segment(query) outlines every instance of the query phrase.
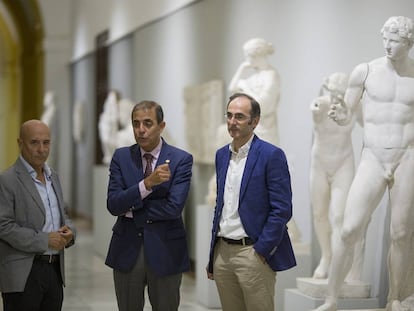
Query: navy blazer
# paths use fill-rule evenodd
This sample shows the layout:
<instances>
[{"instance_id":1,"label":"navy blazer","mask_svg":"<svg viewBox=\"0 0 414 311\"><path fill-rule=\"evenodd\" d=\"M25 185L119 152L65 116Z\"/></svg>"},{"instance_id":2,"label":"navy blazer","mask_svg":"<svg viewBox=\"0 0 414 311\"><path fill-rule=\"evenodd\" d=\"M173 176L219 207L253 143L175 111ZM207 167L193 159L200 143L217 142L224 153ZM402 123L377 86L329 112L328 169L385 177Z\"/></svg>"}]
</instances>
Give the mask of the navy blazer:
<instances>
[{"instance_id":1,"label":"navy blazer","mask_svg":"<svg viewBox=\"0 0 414 311\"><path fill-rule=\"evenodd\" d=\"M248 155L241 183L238 212L245 231L254 242L254 250L265 258L270 267L275 271L280 271L295 267L296 261L286 225L292 216L292 197L290 176L287 162L284 152L279 148L260 139L255 135L252 141ZM226 177L231 155L228 144L216 152L217 195L212 230L212 235L208 268L209 272L213 274L213 266L214 250L219 229L219 224L224 204L223 200Z\"/></svg>"},{"instance_id":2,"label":"navy blazer","mask_svg":"<svg viewBox=\"0 0 414 311\"><path fill-rule=\"evenodd\" d=\"M127 147L123 147L116 150L110 164L110 175L107 200L107 208L112 215L118 216L113 228L113 233L105 263L114 269L126 272L131 270L136 263L142 243L144 247L144 251L147 262L155 274L162 276L188 271L190 267L186 234L182 218L182 213L189 191L192 172L193 158L191 154L170 145L163 141L159 157L156 165L163 164L168 158L172 179L159 185L153 187L150 195L142 199L139 190L138 183L144 179L140 148L137 144ZM127 218L123 216L129 210L133 210L133 218Z\"/></svg>"}]
</instances>

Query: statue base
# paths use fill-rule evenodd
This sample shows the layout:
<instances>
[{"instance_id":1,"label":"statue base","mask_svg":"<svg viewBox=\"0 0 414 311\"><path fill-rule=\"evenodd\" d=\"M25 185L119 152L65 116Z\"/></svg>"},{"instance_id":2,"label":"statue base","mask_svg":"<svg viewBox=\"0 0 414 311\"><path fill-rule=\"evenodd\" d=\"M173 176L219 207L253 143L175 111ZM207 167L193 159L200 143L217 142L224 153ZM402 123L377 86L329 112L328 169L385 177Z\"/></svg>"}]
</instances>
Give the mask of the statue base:
<instances>
[{"instance_id":1,"label":"statue base","mask_svg":"<svg viewBox=\"0 0 414 311\"><path fill-rule=\"evenodd\" d=\"M308 296L316 298L323 298L326 296L328 287L328 279L324 279L306 278L302 277L296 279L296 282L298 290ZM348 282L343 284L339 293L338 298L370 298L370 284L359 281L355 281L353 282Z\"/></svg>"},{"instance_id":2,"label":"statue base","mask_svg":"<svg viewBox=\"0 0 414 311\"><path fill-rule=\"evenodd\" d=\"M309 296L303 293L297 289L286 289L284 293L284 310L307 311L315 309L324 303L324 298L317 298ZM351 310L362 310L366 311L371 310L377 310L386 311L383 309L378 309L379 305L379 301L378 298L339 298L338 301L338 310L344 309L348 311Z\"/></svg>"}]
</instances>

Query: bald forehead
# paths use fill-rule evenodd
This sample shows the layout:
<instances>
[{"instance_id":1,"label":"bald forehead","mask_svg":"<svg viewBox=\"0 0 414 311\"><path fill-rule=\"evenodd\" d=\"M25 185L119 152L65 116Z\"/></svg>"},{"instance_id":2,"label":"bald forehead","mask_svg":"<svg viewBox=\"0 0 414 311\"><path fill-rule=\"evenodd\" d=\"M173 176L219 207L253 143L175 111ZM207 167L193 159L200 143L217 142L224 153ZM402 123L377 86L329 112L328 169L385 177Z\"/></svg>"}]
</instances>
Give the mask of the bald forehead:
<instances>
[{"instance_id":1,"label":"bald forehead","mask_svg":"<svg viewBox=\"0 0 414 311\"><path fill-rule=\"evenodd\" d=\"M48 126L44 123L38 120L30 120L25 122L21 125L19 137L21 138L25 138L26 137L30 134L32 134L40 132L49 134L49 130Z\"/></svg>"}]
</instances>

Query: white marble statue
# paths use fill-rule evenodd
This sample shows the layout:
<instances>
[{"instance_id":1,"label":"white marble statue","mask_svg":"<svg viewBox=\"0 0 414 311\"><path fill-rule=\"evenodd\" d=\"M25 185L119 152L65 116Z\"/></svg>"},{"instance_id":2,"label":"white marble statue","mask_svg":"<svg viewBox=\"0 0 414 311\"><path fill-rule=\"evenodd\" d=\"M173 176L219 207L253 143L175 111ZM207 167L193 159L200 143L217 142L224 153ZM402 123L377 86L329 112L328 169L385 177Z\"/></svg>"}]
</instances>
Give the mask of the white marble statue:
<instances>
[{"instance_id":1,"label":"white marble statue","mask_svg":"<svg viewBox=\"0 0 414 311\"><path fill-rule=\"evenodd\" d=\"M393 301L391 311L414 311L414 294L412 294L412 295L406 298L401 302L397 300L395 300Z\"/></svg>"},{"instance_id":2,"label":"white marble statue","mask_svg":"<svg viewBox=\"0 0 414 311\"><path fill-rule=\"evenodd\" d=\"M79 144L83 141L84 135L84 102L78 100L74 102L72 119L73 125L73 130L72 132L75 143Z\"/></svg>"},{"instance_id":3,"label":"white marble statue","mask_svg":"<svg viewBox=\"0 0 414 311\"><path fill-rule=\"evenodd\" d=\"M347 198L341 236L334 248L331 266L328 279L328 292L324 304L315 310L336 310L338 294L352 263L355 244L362 238L372 214L380 202L384 193L388 191L389 195L390 221L390 246L388 258L389 284L387 311L391 310L394 301L404 301L402 290L414 280L407 277L413 254L411 244L414 227L414 192L412 188L414 183L414 62L408 55L414 41L414 33L413 20L400 16L388 18L381 31L386 56L356 66L350 76L348 87L343 101L332 106L328 115L339 124L344 126L352 120L353 113L362 106L364 126L363 147L359 164Z\"/></svg>"},{"instance_id":4,"label":"white marble statue","mask_svg":"<svg viewBox=\"0 0 414 311\"><path fill-rule=\"evenodd\" d=\"M57 151L57 141L59 134L58 135L57 119L57 115L56 98L55 93L51 91L47 91L44 96L43 101L43 109L42 114L40 120L46 124L49 128L51 132L51 141L52 141L49 153L48 164L53 167L56 167Z\"/></svg>"},{"instance_id":5,"label":"white marble statue","mask_svg":"<svg viewBox=\"0 0 414 311\"><path fill-rule=\"evenodd\" d=\"M260 38L254 38L249 40L244 44L243 48L245 59L236 71L230 83L229 88L229 93L243 92L251 96L260 103L261 109L261 117L259 125L256 127L255 132L259 137L275 145L279 145L278 120L277 115L280 93L280 78L278 72L268 63L268 57L273 54L274 50L272 44Z\"/></svg>"},{"instance_id":6,"label":"white marble statue","mask_svg":"<svg viewBox=\"0 0 414 311\"><path fill-rule=\"evenodd\" d=\"M116 91L111 91L108 95L103 107L103 111L100 116L98 125L99 135L101 142L103 154L103 158L102 160L103 164L109 164L112 158L112 156L116 148L132 145L136 143L133 131L131 127L131 116L132 110L135 104L132 100L125 98L120 99L120 94Z\"/></svg>"},{"instance_id":7,"label":"white marble statue","mask_svg":"<svg viewBox=\"0 0 414 311\"><path fill-rule=\"evenodd\" d=\"M43 103L43 110L41 118L42 123L43 122L50 127L53 126L56 116L56 101L55 94L51 91L49 91L45 93Z\"/></svg>"},{"instance_id":8,"label":"white marble statue","mask_svg":"<svg viewBox=\"0 0 414 311\"><path fill-rule=\"evenodd\" d=\"M320 261L313 274L313 278L327 278L332 255L332 247L340 237L340 234L347 195L354 176L354 154L351 135L354 127L354 120L343 126L339 125L329 118L328 112L332 104L337 103L337 97L341 100L345 93L348 82L348 74L338 72L330 75L324 82L321 89L320 96L313 100L310 107L313 120L313 139L311 151L310 180L310 192L314 226L315 233L321 249L321 256ZM348 275L347 280L361 280L364 248L364 238L358 243L354 258L354 263Z\"/></svg>"},{"instance_id":9,"label":"white marble statue","mask_svg":"<svg viewBox=\"0 0 414 311\"><path fill-rule=\"evenodd\" d=\"M103 154L102 162L105 164L109 164L117 145L117 135L119 127L118 122L118 102L120 99L120 94L116 91L110 91L106 99L103 107L103 111L100 116L98 124L99 135Z\"/></svg>"},{"instance_id":10,"label":"white marble statue","mask_svg":"<svg viewBox=\"0 0 414 311\"><path fill-rule=\"evenodd\" d=\"M131 113L135 104L134 102L128 99L121 99L118 103L119 118L118 119L119 128L116 134L116 138L114 139L115 143L115 148L117 148L125 146L129 146L136 143L133 130L131 126Z\"/></svg>"}]
</instances>

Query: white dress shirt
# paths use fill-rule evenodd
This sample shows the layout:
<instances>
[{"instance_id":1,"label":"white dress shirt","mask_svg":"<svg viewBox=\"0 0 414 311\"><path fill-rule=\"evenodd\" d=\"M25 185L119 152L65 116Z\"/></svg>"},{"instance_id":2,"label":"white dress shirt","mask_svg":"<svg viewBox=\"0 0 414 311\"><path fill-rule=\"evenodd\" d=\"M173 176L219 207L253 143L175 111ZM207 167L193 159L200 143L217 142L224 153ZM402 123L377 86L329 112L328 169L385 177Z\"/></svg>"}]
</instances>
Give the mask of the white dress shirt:
<instances>
[{"instance_id":1,"label":"white dress shirt","mask_svg":"<svg viewBox=\"0 0 414 311\"><path fill-rule=\"evenodd\" d=\"M238 212L241 183L246 163L249 150L253 139L253 134L248 142L240 148L238 152L235 152L231 144L229 146L231 153L231 158L227 172L224 190L224 204L221 218L220 220L218 236L234 239L240 239L248 236L245 231Z\"/></svg>"}]
</instances>

